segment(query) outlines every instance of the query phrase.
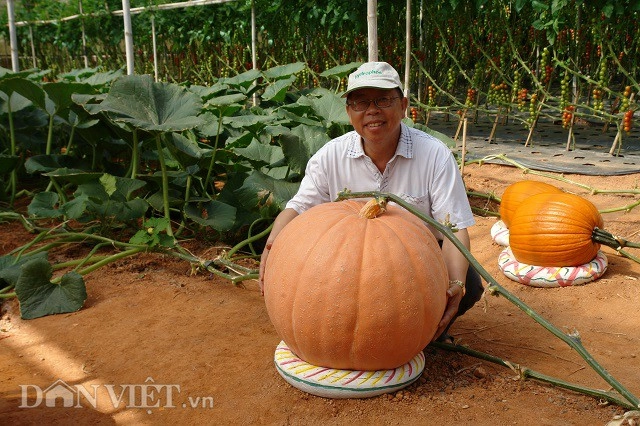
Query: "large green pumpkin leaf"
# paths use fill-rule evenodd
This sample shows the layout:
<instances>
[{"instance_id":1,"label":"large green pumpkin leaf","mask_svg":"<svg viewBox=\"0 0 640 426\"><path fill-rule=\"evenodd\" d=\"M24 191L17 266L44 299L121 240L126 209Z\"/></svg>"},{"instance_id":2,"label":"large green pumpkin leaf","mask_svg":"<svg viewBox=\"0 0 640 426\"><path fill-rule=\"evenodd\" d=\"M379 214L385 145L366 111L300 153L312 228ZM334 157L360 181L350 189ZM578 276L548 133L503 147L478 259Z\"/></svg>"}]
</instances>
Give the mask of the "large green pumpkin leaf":
<instances>
[{"instance_id":1,"label":"large green pumpkin leaf","mask_svg":"<svg viewBox=\"0 0 640 426\"><path fill-rule=\"evenodd\" d=\"M6 94L7 99L16 97L11 94L17 93L24 99L26 98L29 102L38 105L44 105L45 101L45 94L42 88L33 82L25 78L18 78L14 77L0 80L0 92ZM14 112L26 106L26 103L16 100L16 102L20 102L20 107L12 105L12 109ZM3 100L6 96L2 96Z\"/></svg>"},{"instance_id":2,"label":"large green pumpkin leaf","mask_svg":"<svg viewBox=\"0 0 640 426\"><path fill-rule=\"evenodd\" d=\"M77 195L81 193L103 200L106 198L112 198L119 201L123 201L130 198L133 193L146 185L146 182L142 180L115 176L107 174L103 174L101 178L97 181L88 182L80 186Z\"/></svg>"},{"instance_id":3,"label":"large green pumpkin leaf","mask_svg":"<svg viewBox=\"0 0 640 426\"><path fill-rule=\"evenodd\" d=\"M226 142L226 149L232 150L236 148L247 148L254 139L254 134L250 132L246 131L234 137L228 138Z\"/></svg>"},{"instance_id":4,"label":"large green pumpkin leaf","mask_svg":"<svg viewBox=\"0 0 640 426\"><path fill-rule=\"evenodd\" d=\"M64 210L71 218L77 218L77 214L86 210L103 217L113 217L120 221L127 221L143 217L149 206L146 201L138 197L131 199L134 192L147 184L142 180L126 178L104 174L99 180L80 184L75 193L76 199L66 204Z\"/></svg>"},{"instance_id":5,"label":"large green pumpkin leaf","mask_svg":"<svg viewBox=\"0 0 640 426\"><path fill-rule=\"evenodd\" d=\"M33 103L28 99L18 93L13 93L8 98L7 95L0 91L0 112L5 113L9 113L9 110L13 114L20 112L28 108L33 106Z\"/></svg>"},{"instance_id":6,"label":"large green pumpkin leaf","mask_svg":"<svg viewBox=\"0 0 640 426\"><path fill-rule=\"evenodd\" d=\"M305 69L306 65L304 62L297 62L295 63L275 66L263 72L263 75L268 79L280 79L288 77L300 72Z\"/></svg>"},{"instance_id":7,"label":"large green pumpkin leaf","mask_svg":"<svg viewBox=\"0 0 640 426\"><path fill-rule=\"evenodd\" d=\"M52 177L59 181L63 181L78 185L88 182L97 180L104 174L101 172L90 172L82 170L62 168L58 168L47 173L43 173L44 176ZM30 167L34 167L34 163L30 163ZM39 157L41 158L47 158L46 157Z\"/></svg>"},{"instance_id":8,"label":"large green pumpkin leaf","mask_svg":"<svg viewBox=\"0 0 640 426\"><path fill-rule=\"evenodd\" d=\"M34 70L26 70L15 72L14 72L10 69L5 68L0 66L0 79L10 78L21 77L27 77L31 76L34 72Z\"/></svg>"},{"instance_id":9,"label":"large green pumpkin leaf","mask_svg":"<svg viewBox=\"0 0 640 426\"><path fill-rule=\"evenodd\" d=\"M296 79L296 76L291 76L285 79L280 79L268 85L265 90L261 98L266 101L271 100L277 102L284 102L286 94L288 90Z\"/></svg>"},{"instance_id":10,"label":"large green pumpkin leaf","mask_svg":"<svg viewBox=\"0 0 640 426\"><path fill-rule=\"evenodd\" d=\"M211 107L215 107L216 109L225 110L221 107L234 107L230 109L232 113L242 108L242 106L240 103L244 102L247 98L247 96L243 94L235 94L223 95L211 98L205 103L205 108ZM224 115L230 115L229 113Z\"/></svg>"},{"instance_id":11,"label":"large green pumpkin leaf","mask_svg":"<svg viewBox=\"0 0 640 426\"><path fill-rule=\"evenodd\" d=\"M202 125L197 127L196 129L199 134L206 137L214 137L222 133L224 129L224 126L222 126L217 117L207 111L201 115L205 119L205 123Z\"/></svg>"},{"instance_id":12,"label":"large green pumpkin leaf","mask_svg":"<svg viewBox=\"0 0 640 426\"><path fill-rule=\"evenodd\" d=\"M262 162L266 164L273 164L281 160L283 156L282 148L278 146L268 145L263 144L254 139L253 139L249 146L245 148L238 147L233 149L233 152L249 160Z\"/></svg>"},{"instance_id":13,"label":"large green pumpkin leaf","mask_svg":"<svg viewBox=\"0 0 640 426\"><path fill-rule=\"evenodd\" d=\"M197 115L202 111L202 104L199 96L176 84L160 82L154 82L150 75L131 75L121 77L114 81L104 101L99 104L86 104L85 108L92 114L100 112L111 112L115 114L114 120L128 123L134 127L151 132L161 132L182 131L196 127L204 123L203 119Z\"/></svg>"},{"instance_id":14,"label":"large green pumpkin leaf","mask_svg":"<svg viewBox=\"0 0 640 426\"><path fill-rule=\"evenodd\" d=\"M214 150L207 148L202 148L197 142L190 139L177 133L172 133L166 138L167 146L171 154L180 164L185 169L192 165L197 164L199 160L208 154L210 155Z\"/></svg>"},{"instance_id":15,"label":"large green pumpkin leaf","mask_svg":"<svg viewBox=\"0 0 640 426\"><path fill-rule=\"evenodd\" d=\"M28 207L28 212L29 216L39 218L54 218L59 217L64 213L55 207L59 200L58 194L54 192L40 192L35 195Z\"/></svg>"},{"instance_id":16,"label":"large green pumpkin leaf","mask_svg":"<svg viewBox=\"0 0 640 426\"><path fill-rule=\"evenodd\" d=\"M236 215L236 208L230 205L214 200L205 203L197 202L192 202L187 204L184 209L185 215L198 224L205 226L209 226L218 231L226 231L231 229L235 223Z\"/></svg>"},{"instance_id":17,"label":"large green pumpkin leaf","mask_svg":"<svg viewBox=\"0 0 640 426\"><path fill-rule=\"evenodd\" d=\"M258 171L252 171L239 189L235 192L242 205L249 209L256 208L262 209L266 207L271 210L282 210L290 199L294 196L298 189L300 184L278 180Z\"/></svg>"},{"instance_id":18,"label":"large green pumpkin leaf","mask_svg":"<svg viewBox=\"0 0 640 426\"><path fill-rule=\"evenodd\" d=\"M25 263L21 269L21 274L15 286L15 291L20 304L21 319L33 319L53 314L73 312L81 309L87 297L85 284L82 276L75 272L66 273L61 279L59 285L50 281L54 271L48 261L38 258Z\"/></svg>"},{"instance_id":19,"label":"large green pumpkin leaf","mask_svg":"<svg viewBox=\"0 0 640 426\"><path fill-rule=\"evenodd\" d=\"M343 65L339 65L332 68L326 70L321 73L320 76L325 77L332 77L341 78L345 77L362 64L362 62L353 62Z\"/></svg>"},{"instance_id":20,"label":"large green pumpkin leaf","mask_svg":"<svg viewBox=\"0 0 640 426\"><path fill-rule=\"evenodd\" d=\"M48 256L48 252L40 252L35 254L24 256L18 258L8 255L0 256L0 288L9 285L15 286L21 274L21 267L25 263L35 259L42 259L47 260Z\"/></svg>"},{"instance_id":21,"label":"large green pumpkin leaf","mask_svg":"<svg viewBox=\"0 0 640 426\"><path fill-rule=\"evenodd\" d=\"M164 204L162 190L160 189L152 195L145 197L145 201L154 209L159 212L163 212ZM184 195L177 191L171 190L169 193L169 205L176 208L176 209L181 208L184 204Z\"/></svg>"},{"instance_id":22,"label":"large green pumpkin leaf","mask_svg":"<svg viewBox=\"0 0 640 426\"><path fill-rule=\"evenodd\" d=\"M291 170L299 174L303 173L306 167L307 162L311 156L309 149L305 146L304 141L297 136L291 133L283 135L280 139L280 143L288 165L290 166Z\"/></svg>"},{"instance_id":23,"label":"large green pumpkin leaf","mask_svg":"<svg viewBox=\"0 0 640 426\"><path fill-rule=\"evenodd\" d=\"M128 221L138 219L143 217L148 209L149 205L146 201L140 198L136 198L129 201L123 202L115 202L111 200L105 203L89 202L87 204L87 209L90 210L96 211L99 215L107 217L113 217L118 221Z\"/></svg>"},{"instance_id":24,"label":"large green pumpkin leaf","mask_svg":"<svg viewBox=\"0 0 640 426\"><path fill-rule=\"evenodd\" d=\"M225 93L230 87L226 84L215 83L209 86L193 85L188 86L188 90L194 93L200 97L204 101L216 95L221 93Z\"/></svg>"},{"instance_id":25,"label":"large green pumpkin leaf","mask_svg":"<svg viewBox=\"0 0 640 426\"><path fill-rule=\"evenodd\" d=\"M120 69L112 71L98 72L98 68L85 68L70 71L70 72L60 75L60 78L71 81L85 83L98 88L103 88L119 77L123 75L123 71Z\"/></svg>"},{"instance_id":26,"label":"large green pumpkin leaf","mask_svg":"<svg viewBox=\"0 0 640 426\"><path fill-rule=\"evenodd\" d=\"M315 98L307 97L308 101L318 116L323 118L327 124L327 128L331 123L342 124L349 124L349 119L346 110L344 99L329 91L323 90L315 90L320 94L320 98ZM298 102L302 103L303 98L299 98Z\"/></svg>"},{"instance_id":27,"label":"large green pumpkin leaf","mask_svg":"<svg viewBox=\"0 0 640 426\"><path fill-rule=\"evenodd\" d=\"M43 86L43 90L47 93L47 97L50 102L45 102L45 105L38 105L50 114L61 114L61 112L67 110L76 103L72 100L72 94L93 94L97 90L87 84L78 83L62 82L48 83Z\"/></svg>"},{"instance_id":28,"label":"large green pumpkin leaf","mask_svg":"<svg viewBox=\"0 0 640 426\"><path fill-rule=\"evenodd\" d=\"M87 209L87 207L90 202L89 197L82 195L81 196L77 196L73 199L67 202L60 207L60 211L69 219L80 219L83 215Z\"/></svg>"},{"instance_id":29,"label":"large green pumpkin leaf","mask_svg":"<svg viewBox=\"0 0 640 426\"><path fill-rule=\"evenodd\" d=\"M295 103L289 103L278 106L278 111L287 111L301 118L306 117L314 113L313 109L311 104L306 96L300 96Z\"/></svg>"},{"instance_id":30,"label":"large green pumpkin leaf","mask_svg":"<svg viewBox=\"0 0 640 426\"><path fill-rule=\"evenodd\" d=\"M80 159L67 155L50 155L40 154L28 158L25 163L25 168L28 174L32 174L38 172L48 173L49 172L57 171L57 176L80 174L81 175L91 174L92 173L85 171L90 169L90 165L86 160ZM84 180L84 176L79 179ZM93 177L87 176L91 179ZM59 169L66 169L64 170L58 170Z\"/></svg>"},{"instance_id":31,"label":"large green pumpkin leaf","mask_svg":"<svg viewBox=\"0 0 640 426\"><path fill-rule=\"evenodd\" d=\"M78 82L94 74L98 71L98 68L84 68L80 69L75 69L68 72L59 74L59 79L67 81Z\"/></svg>"},{"instance_id":32,"label":"large green pumpkin leaf","mask_svg":"<svg viewBox=\"0 0 640 426\"><path fill-rule=\"evenodd\" d=\"M278 112L285 118L291 122L290 128L296 123L312 126L322 126L322 122L318 121L319 120L309 118L290 112L285 109L282 109Z\"/></svg>"},{"instance_id":33,"label":"large green pumpkin leaf","mask_svg":"<svg viewBox=\"0 0 640 426\"><path fill-rule=\"evenodd\" d=\"M262 76L261 71L254 69L252 69L245 72L232 77L226 78L221 78L217 83L225 84L246 90L252 85L254 84L256 80Z\"/></svg>"},{"instance_id":34,"label":"large green pumpkin leaf","mask_svg":"<svg viewBox=\"0 0 640 426\"><path fill-rule=\"evenodd\" d=\"M82 82L98 88L104 87L123 75L123 71L121 69L104 72L100 72L93 75L87 78L82 79Z\"/></svg>"},{"instance_id":35,"label":"large green pumpkin leaf","mask_svg":"<svg viewBox=\"0 0 640 426\"><path fill-rule=\"evenodd\" d=\"M0 174L5 174L10 172L16 168L19 163L20 157L14 155L0 154Z\"/></svg>"},{"instance_id":36,"label":"large green pumpkin leaf","mask_svg":"<svg viewBox=\"0 0 640 426\"><path fill-rule=\"evenodd\" d=\"M303 126L297 126L288 134L283 134L279 141L281 145L288 164L292 170L299 173L303 173L306 167L308 161L314 153L318 151L323 145L327 143L330 139L323 128L319 127Z\"/></svg>"},{"instance_id":37,"label":"large green pumpkin leaf","mask_svg":"<svg viewBox=\"0 0 640 426\"><path fill-rule=\"evenodd\" d=\"M235 128L241 128L250 127L259 124L264 125L265 123L269 123L273 121L273 117L260 115L250 114L241 115L230 117L224 117L223 122L225 124L227 124Z\"/></svg>"}]
</instances>

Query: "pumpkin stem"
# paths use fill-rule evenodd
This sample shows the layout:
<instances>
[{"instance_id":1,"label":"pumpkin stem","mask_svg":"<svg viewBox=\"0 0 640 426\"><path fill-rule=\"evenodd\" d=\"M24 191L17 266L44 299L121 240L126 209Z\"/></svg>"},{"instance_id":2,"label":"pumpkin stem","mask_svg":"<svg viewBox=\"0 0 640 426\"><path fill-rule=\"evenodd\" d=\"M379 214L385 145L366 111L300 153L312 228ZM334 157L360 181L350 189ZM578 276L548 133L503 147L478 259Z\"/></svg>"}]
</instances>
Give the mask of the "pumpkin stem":
<instances>
[{"instance_id":1,"label":"pumpkin stem","mask_svg":"<svg viewBox=\"0 0 640 426\"><path fill-rule=\"evenodd\" d=\"M622 256L632 260L637 263L640 263L640 258L622 249L625 247L640 248L640 244L629 241L621 237L616 236L605 230L595 227L591 235L591 239L597 243L603 244L608 247L610 247L616 251Z\"/></svg>"},{"instance_id":2,"label":"pumpkin stem","mask_svg":"<svg viewBox=\"0 0 640 426\"><path fill-rule=\"evenodd\" d=\"M369 219L372 219L386 212L387 198L385 197L374 197L365 204L361 209L358 216Z\"/></svg>"},{"instance_id":3,"label":"pumpkin stem","mask_svg":"<svg viewBox=\"0 0 640 426\"><path fill-rule=\"evenodd\" d=\"M640 407L640 399L633 394L619 382L601 365L591 355L578 340L566 334L536 312L522 301L499 284L496 280L478 261L454 234L452 230L428 216L420 212L411 205L396 195L376 191L368 192L351 192L346 190L339 193L337 200L352 198L374 197L392 201L409 211L438 230L456 246L474 268L489 284L490 290L504 297L516 306L555 336L564 342L579 354L592 369L623 397L635 407Z\"/></svg>"},{"instance_id":4,"label":"pumpkin stem","mask_svg":"<svg viewBox=\"0 0 640 426\"><path fill-rule=\"evenodd\" d=\"M436 341L429 344L429 346L444 350L461 353L500 365L512 369L523 380L530 378L541 382L548 383L566 389L578 392L600 399L602 399L628 409L635 409L636 407L627 401L620 399L616 393L592 388L585 387L552 377L526 367L500 358L493 355L472 349L467 346Z\"/></svg>"},{"instance_id":5,"label":"pumpkin stem","mask_svg":"<svg viewBox=\"0 0 640 426\"><path fill-rule=\"evenodd\" d=\"M592 233L592 240L595 242L600 243L614 249L621 255L628 258L637 263L640 263L640 258L637 257L623 250L623 247L640 248L640 243L631 242L619 236L615 236L606 230L595 227Z\"/></svg>"},{"instance_id":6,"label":"pumpkin stem","mask_svg":"<svg viewBox=\"0 0 640 426\"><path fill-rule=\"evenodd\" d=\"M625 246L627 242L623 239L615 236L606 230L595 227L592 232L592 240L597 243L603 244L616 250Z\"/></svg>"}]
</instances>

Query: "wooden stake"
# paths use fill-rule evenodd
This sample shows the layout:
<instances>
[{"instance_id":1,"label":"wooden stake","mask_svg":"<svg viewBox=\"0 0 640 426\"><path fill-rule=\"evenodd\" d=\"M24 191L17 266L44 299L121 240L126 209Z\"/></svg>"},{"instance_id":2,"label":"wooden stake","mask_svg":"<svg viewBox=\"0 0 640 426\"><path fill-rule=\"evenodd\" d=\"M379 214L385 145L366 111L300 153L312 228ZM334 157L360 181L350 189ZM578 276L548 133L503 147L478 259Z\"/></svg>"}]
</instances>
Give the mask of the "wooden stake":
<instances>
[{"instance_id":1,"label":"wooden stake","mask_svg":"<svg viewBox=\"0 0 640 426\"><path fill-rule=\"evenodd\" d=\"M621 149L622 134L622 128L619 127L609 152L609 155L616 155L615 153L617 147L617 149L619 154L620 147Z\"/></svg>"},{"instance_id":2,"label":"wooden stake","mask_svg":"<svg viewBox=\"0 0 640 426\"><path fill-rule=\"evenodd\" d=\"M532 140L533 132L537 123L542 107L542 99L540 99L537 111L534 119L531 125L530 129L529 134L525 143L525 147L529 146L529 144Z\"/></svg>"},{"instance_id":3,"label":"wooden stake","mask_svg":"<svg viewBox=\"0 0 640 426\"><path fill-rule=\"evenodd\" d=\"M466 108L465 108L460 116L460 117L458 125L454 138L455 141L457 141L459 134L463 126L463 123L466 118L467 110Z\"/></svg>"},{"instance_id":4,"label":"wooden stake","mask_svg":"<svg viewBox=\"0 0 640 426\"><path fill-rule=\"evenodd\" d=\"M505 112L503 116L502 125L506 125L508 124L508 120L509 114L511 111L512 110L508 107L506 107L505 110Z\"/></svg>"},{"instance_id":5,"label":"wooden stake","mask_svg":"<svg viewBox=\"0 0 640 426\"><path fill-rule=\"evenodd\" d=\"M464 170L466 154L466 148L467 126L467 118L465 117L463 121L463 128L462 143L461 162L460 171L462 175L464 171Z\"/></svg>"},{"instance_id":6,"label":"wooden stake","mask_svg":"<svg viewBox=\"0 0 640 426\"><path fill-rule=\"evenodd\" d=\"M476 101L474 111L474 116L473 114L474 120L473 118L473 123L478 123L479 110L479 106L480 98L479 93L476 93Z\"/></svg>"},{"instance_id":7,"label":"wooden stake","mask_svg":"<svg viewBox=\"0 0 640 426\"><path fill-rule=\"evenodd\" d=\"M566 151L571 151L570 147L572 142L575 149L575 137L573 131L574 124L575 120L575 110L572 114L571 119L569 125L569 129L566 148Z\"/></svg>"},{"instance_id":8,"label":"wooden stake","mask_svg":"<svg viewBox=\"0 0 640 426\"><path fill-rule=\"evenodd\" d=\"M618 155L614 153L617 147L618 154L620 150L622 145L622 129L624 126L624 111L623 113L622 123L619 127L618 125L618 130L615 137L612 145L609 152L610 155ZM634 97L636 93L632 93L629 98L629 103L633 102Z\"/></svg>"},{"instance_id":9,"label":"wooden stake","mask_svg":"<svg viewBox=\"0 0 640 426\"><path fill-rule=\"evenodd\" d=\"M533 122L531 124L527 139L524 146L527 147L528 147L530 142L531 142L534 129L537 122L537 118L535 118Z\"/></svg>"},{"instance_id":10,"label":"wooden stake","mask_svg":"<svg viewBox=\"0 0 640 426\"><path fill-rule=\"evenodd\" d=\"M496 130L500 116L500 109L498 109L496 115L488 140L488 143L492 143L493 139L494 139Z\"/></svg>"}]
</instances>

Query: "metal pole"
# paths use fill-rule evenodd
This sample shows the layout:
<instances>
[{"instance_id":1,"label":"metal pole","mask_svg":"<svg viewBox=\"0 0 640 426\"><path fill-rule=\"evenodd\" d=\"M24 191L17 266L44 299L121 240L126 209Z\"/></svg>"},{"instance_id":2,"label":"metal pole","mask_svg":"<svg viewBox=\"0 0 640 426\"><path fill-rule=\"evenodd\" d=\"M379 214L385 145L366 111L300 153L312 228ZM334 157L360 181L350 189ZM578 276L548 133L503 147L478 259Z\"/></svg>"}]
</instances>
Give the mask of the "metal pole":
<instances>
[{"instance_id":1,"label":"metal pole","mask_svg":"<svg viewBox=\"0 0 640 426\"><path fill-rule=\"evenodd\" d=\"M124 23L124 27L125 49L126 53L127 75L134 75L134 63L133 44L132 27L131 23L130 4L130 0L122 0L123 13Z\"/></svg>"},{"instance_id":2,"label":"metal pole","mask_svg":"<svg viewBox=\"0 0 640 426\"><path fill-rule=\"evenodd\" d=\"M368 61L378 61L378 47L377 24L377 0L367 0L367 15L368 37Z\"/></svg>"},{"instance_id":3,"label":"metal pole","mask_svg":"<svg viewBox=\"0 0 640 426\"><path fill-rule=\"evenodd\" d=\"M257 69L256 45L256 40L257 36L256 32L255 11L255 2L256 1L252 0L251 5L251 32L252 36L251 45L252 53L251 51L252 57L252 68ZM257 95L254 91L252 99L253 105L256 106L257 104Z\"/></svg>"},{"instance_id":4,"label":"metal pole","mask_svg":"<svg viewBox=\"0 0 640 426\"><path fill-rule=\"evenodd\" d=\"M407 0L406 5L406 32L405 55L405 63L404 94L407 99L410 95L410 75L411 53L411 0ZM409 102L408 104L406 113L408 114L410 107Z\"/></svg>"},{"instance_id":5,"label":"metal pole","mask_svg":"<svg viewBox=\"0 0 640 426\"><path fill-rule=\"evenodd\" d=\"M419 38L418 45L421 49L424 45L423 23L424 9L424 0L420 0L419 17L418 24L419 22ZM418 102L422 102L422 92L423 94L422 86L423 80L419 75L418 80L417 98Z\"/></svg>"},{"instance_id":6,"label":"metal pole","mask_svg":"<svg viewBox=\"0 0 640 426\"><path fill-rule=\"evenodd\" d=\"M158 82L158 71L157 50L156 34L155 21L155 16L151 14L152 36L152 43L153 53L154 69L155 81Z\"/></svg>"},{"instance_id":7,"label":"metal pole","mask_svg":"<svg viewBox=\"0 0 640 426\"><path fill-rule=\"evenodd\" d=\"M251 19L252 41L252 65L253 69L257 69L256 45L257 35L256 29L255 10L255 2L256 1L252 0L251 5Z\"/></svg>"},{"instance_id":8,"label":"metal pole","mask_svg":"<svg viewBox=\"0 0 640 426\"><path fill-rule=\"evenodd\" d=\"M84 19L82 16L83 15L82 0L78 0L79 8L79 13L81 17L81 23L82 45L82 49L84 61L84 67L88 69L88 60L86 46L86 36L85 32Z\"/></svg>"},{"instance_id":9,"label":"metal pole","mask_svg":"<svg viewBox=\"0 0 640 426\"><path fill-rule=\"evenodd\" d=\"M14 0L7 0L8 21L10 34L10 48L11 52L12 72L19 72L19 61L17 40L15 20L14 5Z\"/></svg>"},{"instance_id":10,"label":"metal pole","mask_svg":"<svg viewBox=\"0 0 640 426\"><path fill-rule=\"evenodd\" d=\"M30 24L29 28L29 32L31 49L32 59L32 63L34 68L37 68L37 63L36 58L34 41L33 32L33 28Z\"/></svg>"}]
</instances>

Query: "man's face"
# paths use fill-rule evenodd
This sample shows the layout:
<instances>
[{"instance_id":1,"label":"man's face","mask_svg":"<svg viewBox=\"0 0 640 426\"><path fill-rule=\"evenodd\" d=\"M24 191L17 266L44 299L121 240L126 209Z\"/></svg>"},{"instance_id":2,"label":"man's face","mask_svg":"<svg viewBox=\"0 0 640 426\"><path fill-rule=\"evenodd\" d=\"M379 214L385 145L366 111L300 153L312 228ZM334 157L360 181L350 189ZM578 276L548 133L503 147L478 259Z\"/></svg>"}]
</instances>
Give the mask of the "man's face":
<instances>
[{"instance_id":1,"label":"man's face","mask_svg":"<svg viewBox=\"0 0 640 426\"><path fill-rule=\"evenodd\" d=\"M347 111L350 121L356 132L360 134L366 142L379 143L390 141L396 143L399 137L401 120L404 116L408 101L395 89L386 89L364 88L355 91L349 94L347 101ZM360 108L366 107L366 109L359 111L354 110L354 104L360 102ZM387 108L376 106L374 100L378 99L378 105L384 106L389 105ZM362 101L371 101L368 106ZM360 109L356 105L355 109Z\"/></svg>"}]
</instances>

